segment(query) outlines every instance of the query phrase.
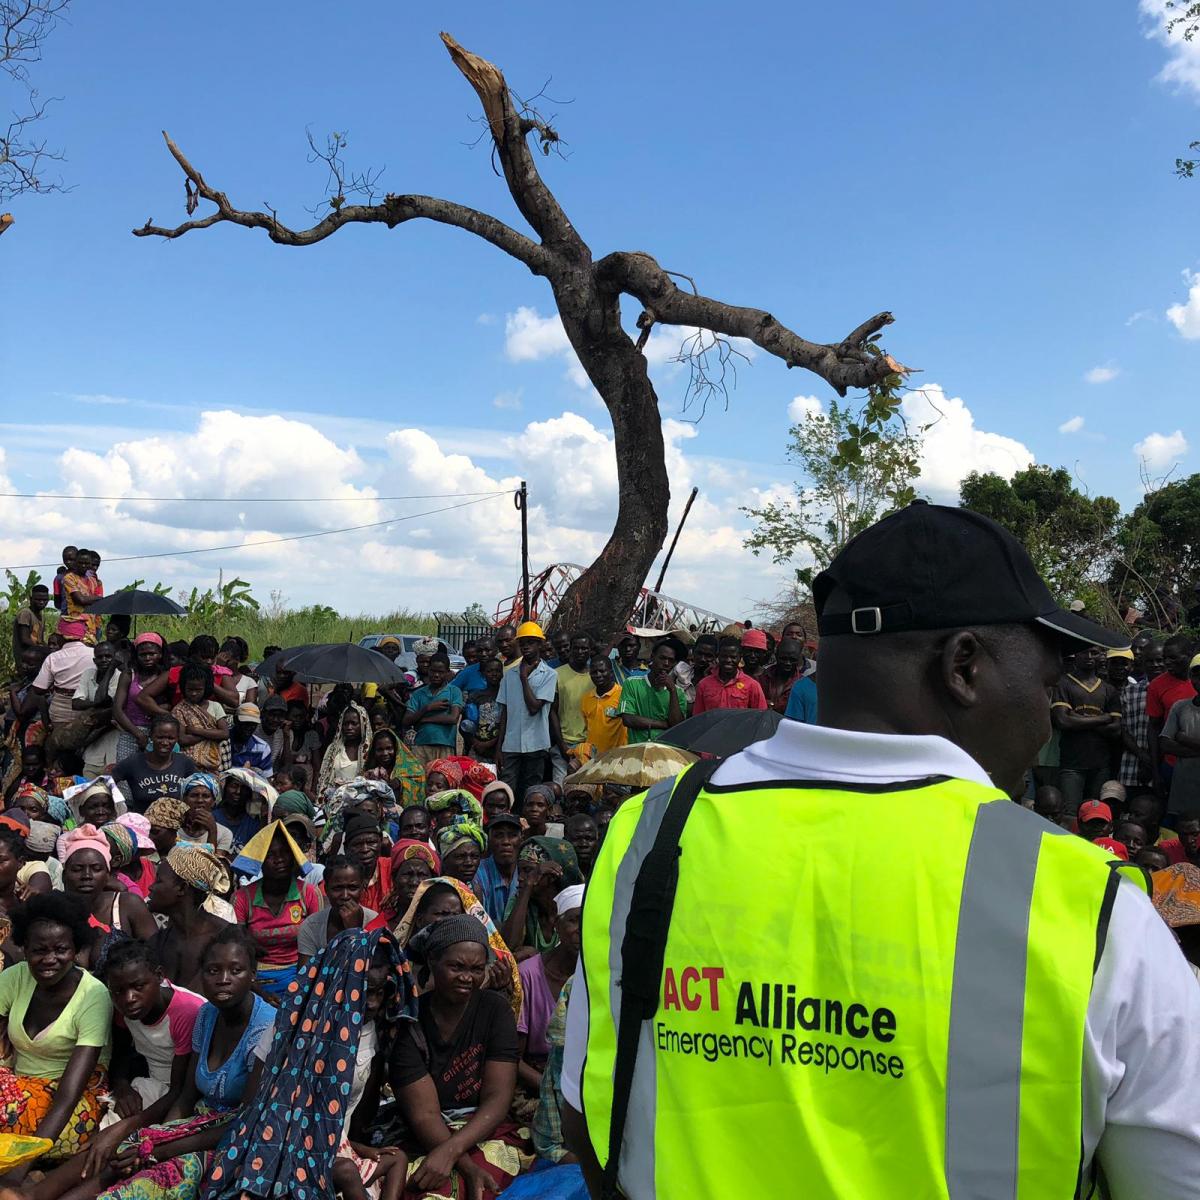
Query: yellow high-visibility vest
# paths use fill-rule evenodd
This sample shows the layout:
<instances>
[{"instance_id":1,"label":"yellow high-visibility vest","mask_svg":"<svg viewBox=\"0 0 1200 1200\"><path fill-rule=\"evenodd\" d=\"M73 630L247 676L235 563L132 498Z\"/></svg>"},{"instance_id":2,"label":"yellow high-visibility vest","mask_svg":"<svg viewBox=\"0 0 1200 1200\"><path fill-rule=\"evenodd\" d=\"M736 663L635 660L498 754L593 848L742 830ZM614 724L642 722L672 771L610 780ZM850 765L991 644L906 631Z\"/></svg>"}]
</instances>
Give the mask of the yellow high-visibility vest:
<instances>
[{"instance_id":1,"label":"yellow high-visibility vest","mask_svg":"<svg viewBox=\"0 0 1200 1200\"><path fill-rule=\"evenodd\" d=\"M1120 878L1100 848L1053 825L978 782L942 778L869 788L818 780L704 787L680 837L681 854L657 1014L643 1022L620 1160L620 1187L631 1200L659 1197L795 1196L807 1200L1069 1200L1092 1190L1081 1161L1083 1041L1092 983ZM655 838L673 788L670 780L622 806L610 823L584 902L582 959L590 1024L580 1092L590 1138L602 1165L608 1158L621 988L621 949L634 881Z\"/></svg>"}]
</instances>

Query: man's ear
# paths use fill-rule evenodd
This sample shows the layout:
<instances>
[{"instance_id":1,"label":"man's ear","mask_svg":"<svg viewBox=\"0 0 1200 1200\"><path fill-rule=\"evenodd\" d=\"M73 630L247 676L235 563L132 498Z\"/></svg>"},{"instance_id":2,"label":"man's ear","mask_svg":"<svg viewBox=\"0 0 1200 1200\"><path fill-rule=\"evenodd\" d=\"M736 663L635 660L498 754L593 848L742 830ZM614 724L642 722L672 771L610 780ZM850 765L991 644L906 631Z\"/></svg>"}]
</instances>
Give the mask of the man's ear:
<instances>
[{"instance_id":1,"label":"man's ear","mask_svg":"<svg viewBox=\"0 0 1200 1200\"><path fill-rule=\"evenodd\" d=\"M978 702L979 677L986 651L977 636L972 630L961 630L950 635L942 647L940 658L941 682L947 693L963 708L973 707Z\"/></svg>"}]
</instances>

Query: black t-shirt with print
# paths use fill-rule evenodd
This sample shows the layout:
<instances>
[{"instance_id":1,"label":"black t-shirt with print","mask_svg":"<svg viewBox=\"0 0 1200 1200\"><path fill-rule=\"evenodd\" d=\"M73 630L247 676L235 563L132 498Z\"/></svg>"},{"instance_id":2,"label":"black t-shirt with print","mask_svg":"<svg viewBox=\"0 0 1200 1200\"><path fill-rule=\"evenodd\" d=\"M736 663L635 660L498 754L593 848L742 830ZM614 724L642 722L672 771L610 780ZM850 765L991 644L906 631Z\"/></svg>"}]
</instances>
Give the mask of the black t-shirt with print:
<instances>
[{"instance_id":1,"label":"black t-shirt with print","mask_svg":"<svg viewBox=\"0 0 1200 1200\"><path fill-rule=\"evenodd\" d=\"M161 769L152 768L144 751L132 755L118 763L111 774L117 784L124 783L129 787L129 808L136 813L144 813L149 804L160 798L180 799L181 786L188 777L198 771L198 767L189 756L174 751L168 765Z\"/></svg>"},{"instance_id":2,"label":"black t-shirt with print","mask_svg":"<svg viewBox=\"0 0 1200 1200\"><path fill-rule=\"evenodd\" d=\"M491 990L478 990L472 997L455 1032L447 1042L441 1040L431 1006L432 993L425 993L419 999L419 1032L426 1046L422 1048L417 1032L410 1026L401 1031L391 1055L390 1079L393 1090L397 1091L428 1074L434 1080L441 1110L477 1107L480 1101L484 1064L489 1060L515 1063L518 1059L518 1034L512 1010L502 994Z\"/></svg>"}]
</instances>

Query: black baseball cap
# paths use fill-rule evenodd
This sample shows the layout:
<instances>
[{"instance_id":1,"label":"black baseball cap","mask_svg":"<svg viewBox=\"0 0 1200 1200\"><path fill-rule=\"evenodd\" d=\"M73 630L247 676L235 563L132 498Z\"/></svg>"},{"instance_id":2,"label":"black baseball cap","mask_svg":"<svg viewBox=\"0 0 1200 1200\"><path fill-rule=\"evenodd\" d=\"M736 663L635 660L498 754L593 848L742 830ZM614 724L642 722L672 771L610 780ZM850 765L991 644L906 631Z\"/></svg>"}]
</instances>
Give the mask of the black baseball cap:
<instances>
[{"instance_id":1,"label":"black baseball cap","mask_svg":"<svg viewBox=\"0 0 1200 1200\"><path fill-rule=\"evenodd\" d=\"M523 828L521 820L518 816L511 812L507 811L501 811L491 816L488 820L486 826L487 830L504 826L511 826L519 831Z\"/></svg>"},{"instance_id":2,"label":"black baseball cap","mask_svg":"<svg viewBox=\"0 0 1200 1200\"><path fill-rule=\"evenodd\" d=\"M968 509L916 501L856 535L812 583L821 636L888 634L901 631L951 629L977 625L1039 623L1072 644L1121 648L1130 644L1127 638L1057 604L1021 542L993 520Z\"/></svg>"}]
</instances>

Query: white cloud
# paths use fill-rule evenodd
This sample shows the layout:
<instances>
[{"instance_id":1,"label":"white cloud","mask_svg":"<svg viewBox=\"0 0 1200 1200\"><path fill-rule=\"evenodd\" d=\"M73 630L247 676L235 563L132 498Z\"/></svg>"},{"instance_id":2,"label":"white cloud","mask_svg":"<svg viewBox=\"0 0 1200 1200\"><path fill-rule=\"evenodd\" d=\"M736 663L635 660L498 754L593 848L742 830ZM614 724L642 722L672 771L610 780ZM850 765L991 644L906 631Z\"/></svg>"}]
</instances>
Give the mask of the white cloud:
<instances>
[{"instance_id":1,"label":"white cloud","mask_svg":"<svg viewBox=\"0 0 1200 1200\"><path fill-rule=\"evenodd\" d=\"M561 357L567 365L567 378L580 389L590 390L592 385L570 342L558 314L542 317L535 308L523 306L505 317L505 352L508 359L514 362L540 361L548 358Z\"/></svg>"},{"instance_id":2,"label":"white cloud","mask_svg":"<svg viewBox=\"0 0 1200 1200\"><path fill-rule=\"evenodd\" d=\"M1148 468L1154 470L1162 470L1172 465L1186 454L1189 448L1187 440L1181 430L1177 430L1170 434L1152 433L1133 446L1133 454Z\"/></svg>"},{"instance_id":3,"label":"white cloud","mask_svg":"<svg viewBox=\"0 0 1200 1200\"><path fill-rule=\"evenodd\" d=\"M1084 417L1078 415L1069 419L1058 427L1058 432L1064 434L1072 434L1080 432L1083 428L1085 423Z\"/></svg>"},{"instance_id":4,"label":"white cloud","mask_svg":"<svg viewBox=\"0 0 1200 1200\"><path fill-rule=\"evenodd\" d=\"M961 398L948 398L940 385L930 384L908 394L902 404L903 415L911 426L929 426L924 435L918 490L926 491L937 502L956 502L961 481L971 471L994 472L1007 478L1034 463L1034 455L1022 442L1006 436L977 429L973 415Z\"/></svg>"},{"instance_id":5,"label":"white cloud","mask_svg":"<svg viewBox=\"0 0 1200 1200\"><path fill-rule=\"evenodd\" d=\"M499 409L520 410L523 405L523 390L519 388L500 392L494 397L492 402L493 406Z\"/></svg>"},{"instance_id":6,"label":"white cloud","mask_svg":"<svg viewBox=\"0 0 1200 1200\"><path fill-rule=\"evenodd\" d=\"M46 493L126 495L136 499L108 502L0 498L0 564L52 563L65 542L98 546L105 559L102 575L111 590L139 576L180 589L214 587L220 570L249 580L260 599L279 588L297 605L328 602L344 612L455 609L478 599L490 606L514 591L519 567L519 516L509 498L523 477L529 484L531 559L535 570L553 562L590 563L608 539L618 504L613 434L575 412L528 423L514 432L490 430L490 444L477 453L439 430L366 426L338 442L308 422L283 416L205 411L188 431L129 437L107 447L108 430L97 429L92 442L65 450L38 479ZM738 511L737 489L747 477L762 478L761 466L724 459L720 470L683 452L698 433L691 424L666 420L662 426L672 493L670 520L673 529L694 481L705 489L694 505L671 566L667 591L719 612L738 615L779 590L784 572L742 549L748 522ZM381 527L292 543L275 540L285 535L386 521ZM20 491L5 474L5 453L20 427L0 426L0 491ZM343 499L257 503L213 503L217 497L295 497L304 495ZM183 550L191 555L123 563L120 556ZM204 555L194 552L228 543L246 548ZM408 501L384 501L381 496L430 496ZM180 496L179 500L137 500L138 496ZM472 492L501 493L476 503Z\"/></svg>"},{"instance_id":7,"label":"white cloud","mask_svg":"<svg viewBox=\"0 0 1200 1200\"><path fill-rule=\"evenodd\" d=\"M816 395L798 395L790 401L787 410L789 421L793 424L800 424L810 416L821 414L824 410L822 401Z\"/></svg>"},{"instance_id":8,"label":"white cloud","mask_svg":"<svg viewBox=\"0 0 1200 1200\"><path fill-rule=\"evenodd\" d=\"M1185 270L1184 278L1188 286L1188 298L1185 304L1174 304L1167 309L1166 317L1186 340L1200 339L1200 275Z\"/></svg>"},{"instance_id":9,"label":"white cloud","mask_svg":"<svg viewBox=\"0 0 1200 1200\"><path fill-rule=\"evenodd\" d=\"M1200 39L1186 40L1184 34L1191 22L1181 22L1169 33L1166 26L1186 8L1187 4L1179 4L1172 10L1168 5L1168 0L1139 0L1139 9L1144 19L1144 34L1162 45L1168 50L1168 60L1156 78L1179 89L1200 95Z\"/></svg>"},{"instance_id":10,"label":"white cloud","mask_svg":"<svg viewBox=\"0 0 1200 1200\"><path fill-rule=\"evenodd\" d=\"M522 306L506 316L505 329L505 352L510 361L535 361L572 351L563 325L557 314L543 318L533 307Z\"/></svg>"},{"instance_id":11,"label":"white cloud","mask_svg":"<svg viewBox=\"0 0 1200 1200\"><path fill-rule=\"evenodd\" d=\"M1089 384L1098 385L1110 382L1119 376L1121 369L1114 364L1110 363L1105 365L1094 367L1085 372L1083 379Z\"/></svg>"},{"instance_id":12,"label":"white cloud","mask_svg":"<svg viewBox=\"0 0 1200 1200\"><path fill-rule=\"evenodd\" d=\"M1152 321L1155 319L1153 311L1148 309L1135 311L1126 321L1125 326L1132 326L1141 321L1146 320Z\"/></svg>"}]
</instances>

